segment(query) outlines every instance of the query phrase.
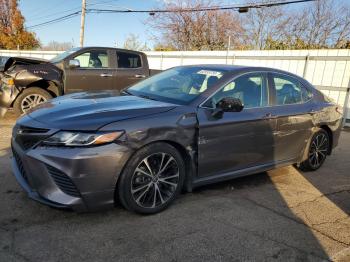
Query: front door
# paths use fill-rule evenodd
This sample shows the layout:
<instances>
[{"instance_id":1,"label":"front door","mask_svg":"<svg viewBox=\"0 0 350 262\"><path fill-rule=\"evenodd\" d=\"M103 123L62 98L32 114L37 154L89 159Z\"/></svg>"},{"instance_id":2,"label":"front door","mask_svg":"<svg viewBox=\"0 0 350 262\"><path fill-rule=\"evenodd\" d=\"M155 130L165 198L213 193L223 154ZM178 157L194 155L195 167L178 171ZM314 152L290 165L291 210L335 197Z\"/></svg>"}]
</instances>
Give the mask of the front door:
<instances>
[{"instance_id":1,"label":"front door","mask_svg":"<svg viewBox=\"0 0 350 262\"><path fill-rule=\"evenodd\" d=\"M228 173L247 168L272 163L274 154L274 134L276 126L276 120L270 111L269 102L269 95L267 81L264 73L248 73L237 78L218 92L201 107L198 110L199 131L198 144L198 156L199 176L203 177ZM221 118L212 116L213 109L218 101L224 97L233 97L241 99L244 105L244 109L240 112L224 112Z\"/></svg>"},{"instance_id":2,"label":"front door","mask_svg":"<svg viewBox=\"0 0 350 262\"><path fill-rule=\"evenodd\" d=\"M65 92L67 93L85 91L101 90L105 90L112 89L114 68L111 67L111 62L109 58L108 50L102 50L98 49L94 50L93 49L77 55L71 59L77 59L80 63L80 67L76 68L67 68L65 71Z\"/></svg>"}]
</instances>

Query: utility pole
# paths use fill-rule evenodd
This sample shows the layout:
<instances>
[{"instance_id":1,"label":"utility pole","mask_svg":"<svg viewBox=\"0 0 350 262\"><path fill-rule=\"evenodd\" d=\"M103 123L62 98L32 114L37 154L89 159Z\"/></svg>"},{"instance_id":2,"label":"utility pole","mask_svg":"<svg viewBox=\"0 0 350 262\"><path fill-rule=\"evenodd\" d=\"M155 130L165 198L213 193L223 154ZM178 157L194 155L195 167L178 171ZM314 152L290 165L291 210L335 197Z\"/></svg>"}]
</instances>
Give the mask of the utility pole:
<instances>
[{"instance_id":1,"label":"utility pole","mask_svg":"<svg viewBox=\"0 0 350 262\"><path fill-rule=\"evenodd\" d=\"M83 47L84 39L85 20L86 6L86 0L82 0L82 5L81 18L80 35L80 47Z\"/></svg>"}]
</instances>

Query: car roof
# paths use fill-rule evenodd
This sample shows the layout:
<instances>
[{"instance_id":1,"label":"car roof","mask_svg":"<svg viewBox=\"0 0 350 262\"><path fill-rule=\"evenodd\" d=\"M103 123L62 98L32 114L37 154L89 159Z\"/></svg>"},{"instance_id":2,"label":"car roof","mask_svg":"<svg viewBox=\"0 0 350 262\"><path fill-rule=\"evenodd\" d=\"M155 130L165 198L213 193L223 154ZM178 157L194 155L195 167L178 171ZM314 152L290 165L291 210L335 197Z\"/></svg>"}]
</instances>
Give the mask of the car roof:
<instances>
[{"instance_id":1,"label":"car roof","mask_svg":"<svg viewBox=\"0 0 350 262\"><path fill-rule=\"evenodd\" d=\"M236 74L247 72L261 71L268 72L274 72L284 74L295 77L296 78L305 80L303 78L297 75L290 72L274 68L264 67L260 67L241 65L237 65L217 64L199 64L197 65L191 65L177 66L180 67L198 67L203 69L212 70L217 70L224 71L232 73L238 73Z\"/></svg>"},{"instance_id":2,"label":"car roof","mask_svg":"<svg viewBox=\"0 0 350 262\"><path fill-rule=\"evenodd\" d=\"M128 52L132 52L135 53L144 54L143 52L139 51L132 50L121 48L108 47L98 46L85 46L78 49L84 51L85 50L96 49L100 49L107 50L105 49L112 50Z\"/></svg>"}]
</instances>

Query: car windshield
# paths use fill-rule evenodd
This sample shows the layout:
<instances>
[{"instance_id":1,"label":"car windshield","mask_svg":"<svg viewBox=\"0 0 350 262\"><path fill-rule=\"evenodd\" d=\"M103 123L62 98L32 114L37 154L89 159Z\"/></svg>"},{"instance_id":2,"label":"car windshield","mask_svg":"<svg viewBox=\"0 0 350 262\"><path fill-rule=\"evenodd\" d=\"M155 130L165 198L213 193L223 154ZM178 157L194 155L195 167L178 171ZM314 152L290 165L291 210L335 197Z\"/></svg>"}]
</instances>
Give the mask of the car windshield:
<instances>
[{"instance_id":1,"label":"car windshield","mask_svg":"<svg viewBox=\"0 0 350 262\"><path fill-rule=\"evenodd\" d=\"M79 50L81 48L77 47L75 48L73 48L68 50L64 52L59 54L50 60L52 63L56 63L59 62L67 57L71 54Z\"/></svg>"},{"instance_id":2,"label":"car windshield","mask_svg":"<svg viewBox=\"0 0 350 262\"><path fill-rule=\"evenodd\" d=\"M151 99L180 104L188 104L209 88L210 88L222 77L225 72L224 70L204 68L202 67L179 67L170 69L156 75L134 85L127 89L126 92L137 96L142 96Z\"/></svg>"}]
</instances>

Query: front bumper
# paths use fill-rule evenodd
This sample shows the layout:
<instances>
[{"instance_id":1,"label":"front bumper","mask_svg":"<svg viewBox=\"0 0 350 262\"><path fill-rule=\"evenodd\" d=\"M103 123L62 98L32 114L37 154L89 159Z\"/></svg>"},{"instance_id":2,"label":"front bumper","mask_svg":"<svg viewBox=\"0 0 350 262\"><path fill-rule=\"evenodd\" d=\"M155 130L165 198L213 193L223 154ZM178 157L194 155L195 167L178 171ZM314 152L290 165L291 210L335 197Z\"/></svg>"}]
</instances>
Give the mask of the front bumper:
<instances>
[{"instance_id":1,"label":"front bumper","mask_svg":"<svg viewBox=\"0 0 350 262\"><path fill-rule=\"evenodd\" d=\"M12 104L17 96L19 92L15 86L8 86L0 80L0 117L4 115L9 107L11 107Z\"/></svg>"},{"instance_id":2,"label":"front bumper","mask_svg":"<svg viewBox=\"0 0 350 262\"><path fill-rule=\"evenodd\" d=\"M65 208L80 212L93 211L109 208L114 206L114 196L117 180L122 169L131 153L127 146L112 144L97 147L85 148L38 147L27 150L22 149L20 145L12 138L12 149L13 153L12 164L13 172L18 182L27 193L29 197L44 204L58 208Z\"/></svg>"}]
</instances>

